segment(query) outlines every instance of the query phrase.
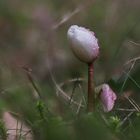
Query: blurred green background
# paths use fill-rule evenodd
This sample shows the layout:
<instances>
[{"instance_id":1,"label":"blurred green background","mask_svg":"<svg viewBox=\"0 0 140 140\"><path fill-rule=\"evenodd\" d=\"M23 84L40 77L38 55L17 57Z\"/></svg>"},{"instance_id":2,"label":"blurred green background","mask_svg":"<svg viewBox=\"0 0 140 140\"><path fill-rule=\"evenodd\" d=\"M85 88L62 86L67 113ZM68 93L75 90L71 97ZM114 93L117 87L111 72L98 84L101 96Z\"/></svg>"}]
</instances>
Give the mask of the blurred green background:
<instances>
[{"instance_id":1,"label":"blurred green background","mask_svg":"<svg viewBox=\"0 0 140 140\"><path fill-rule=\"evenodd\" d=\"M69 105L63 96L64 95L57 97L56 92L57 85L71 79L81 77L87 80L87 66L75 58L70 49L70 45L67 40L67 31L70 26L74 24L88 28L93 31L94 31L99 42L100 50L100 56L96 62L95 67L95 76L94 80L97 85L107 82L109 83L118 96L116 108L129 108L136 109L128 100L124 98L124 95L132 97L139 109L140 95L140 10L140 1L138 0L81 0L39 0L41 1L33 0L24 1L22 0L0 0L0 92L0 109L1 117L4 111L10 111L20 114L19 119L23 121L30 126L34 140L67 139L88 139L96 139L100 140L105 139L112 140L127 139L140 140L139 132L140 128L138 125L140 123L139 116L134 112L131 117L128 117L129 112L115 110L108 114L103 114L102 110L99 109L95 114L79 115L75 113L75 107ZM121 122L128 115L127 121L121 128L117 128L118 122L114 125L114 118L113 121L113 132L112 129L112 122L106 125L102 116L103 115L109 121L110 116L119 116ZM31 75L35 84L38 88L43 99L38 99L37 94L27 73L22 67L29 69L32 69ZM71 91L74 87L75 83L68 82L64 90L71 93ZM86 82L83 82L83 87L82 92L86 94ZM41 117L41 112L47 119L47 121ZM77 101L82 96L75 97ZM82 91L78 90L74 92L80 93Z\"/></svg>"}]
</instances>

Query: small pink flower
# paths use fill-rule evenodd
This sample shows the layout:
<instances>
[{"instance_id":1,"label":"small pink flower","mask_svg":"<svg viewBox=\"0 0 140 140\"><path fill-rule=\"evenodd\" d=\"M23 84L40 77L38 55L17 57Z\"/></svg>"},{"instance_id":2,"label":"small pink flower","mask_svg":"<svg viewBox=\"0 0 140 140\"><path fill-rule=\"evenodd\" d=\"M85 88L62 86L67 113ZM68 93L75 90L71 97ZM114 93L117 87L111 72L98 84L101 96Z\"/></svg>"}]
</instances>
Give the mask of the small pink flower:
<instances>
[{"instance_id":1,"label":"small pink flower","mask_svg":"<svg viewBox=\"0 0 140 140\"><path fill-rule=\"evenodd\" d=\"M103 84L102 86L100 98L101 98L101 104L102 102L104 112L108 112L112 110L116 99L117 99L117 97L115 93L113 91L109 86L108 84Z\"/></svg>"},{"instance_id":2,"label":"small pink flower","mask_svg":"<svg viewBox=\"0 0 140 140\"><path fill-rule=\"evenodd\" d=\"M93 61L97 58L99 54L99 50L98 41L96 37L95 36L94 32L91 31L83 27L80 27L76 25L72 25L68 30L67 34L68 38L72 45L71 46L72 50L77 57L82 61L87 63L91 63Z\"/></svg>"}]
</instances>

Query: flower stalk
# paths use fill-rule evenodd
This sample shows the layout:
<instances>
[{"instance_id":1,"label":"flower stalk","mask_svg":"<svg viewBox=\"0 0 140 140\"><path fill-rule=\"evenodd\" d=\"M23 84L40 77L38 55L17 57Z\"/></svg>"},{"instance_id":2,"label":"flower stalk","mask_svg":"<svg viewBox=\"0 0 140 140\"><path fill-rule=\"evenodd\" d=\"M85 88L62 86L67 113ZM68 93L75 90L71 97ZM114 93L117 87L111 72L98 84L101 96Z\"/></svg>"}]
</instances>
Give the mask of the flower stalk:
<instances>
[{"instance_id":1,"label":"flower stalk","mask_svg":"<svg viewBox=\"0 0 140 140\"><path fill-rule=\"evenodd\" d=\"M94 66L93 62L91 63L89 63L88 66L88 97L87 106L87 110L88 112L92 112L94 109L94 84L93 80L94 74Z\"/></svg>"}]
</instances>

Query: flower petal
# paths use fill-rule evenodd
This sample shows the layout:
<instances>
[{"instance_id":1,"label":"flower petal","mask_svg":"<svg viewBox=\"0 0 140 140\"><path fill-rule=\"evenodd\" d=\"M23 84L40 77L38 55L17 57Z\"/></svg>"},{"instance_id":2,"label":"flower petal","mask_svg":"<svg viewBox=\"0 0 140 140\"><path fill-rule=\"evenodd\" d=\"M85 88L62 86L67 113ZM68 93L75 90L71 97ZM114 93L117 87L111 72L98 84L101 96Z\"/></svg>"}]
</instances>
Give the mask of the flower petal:
<instances>
[{"instance_id":1,"label":"flower petal","mask_svg":"<svg viewBox=\"0 0 140 140\"><path fill-rule=\"evenodd\" d=\"M115 94L111 88L110 88L108 84L103 84L100 97L101 97L101 101L103 106L103 110L106 112L108 112L112 110L114 106L115 101L117 98L116 94Z\"/></svg>"}]
</instances>

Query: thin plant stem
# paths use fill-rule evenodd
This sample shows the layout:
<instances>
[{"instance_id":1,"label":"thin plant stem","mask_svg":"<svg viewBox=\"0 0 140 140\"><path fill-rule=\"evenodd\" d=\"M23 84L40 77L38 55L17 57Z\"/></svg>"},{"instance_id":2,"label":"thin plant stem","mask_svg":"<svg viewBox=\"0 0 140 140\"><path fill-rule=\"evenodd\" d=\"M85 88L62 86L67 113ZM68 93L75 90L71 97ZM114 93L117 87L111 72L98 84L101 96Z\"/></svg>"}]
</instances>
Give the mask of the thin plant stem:
<instances>
[{"instance_id":1,"label":"thin plant stem","mask_svg":"<svg viewBox=\"0 0 140 140\"><path fill-rule=\"evenodd\" d=\"M93 63L94 62L88 64L88 97L87 106L87 110L88 112L92 112L94 107L94 86L93 82L94 70Z\"/></svg>"},{"instance_id":2,"label":"thin plant stem","mask_svg":"<svg viewBox=\"0 0 140 140\"><path fill-rule=\"evenodd\" d=\"M35 83L31 74L32 70L30 68L23 66L22 68L24 69L28 78L28 79L33 87L37 93L40 100L42 98L41 95L41 94L38 88Z\"/></svg>"},{"instance_id":3,"label":"thin plant stem","mask_svg":"<svg viewBox=\"0 0 140 140\"><path fill-rule=\"evenodd\" d=\"M77 85L77 80L75 83L74 81L74 86L72 90L72 92L70 97L69 106L71 103L71 101L74 95L75 90Z\"/></svg>"}]
</instances>

